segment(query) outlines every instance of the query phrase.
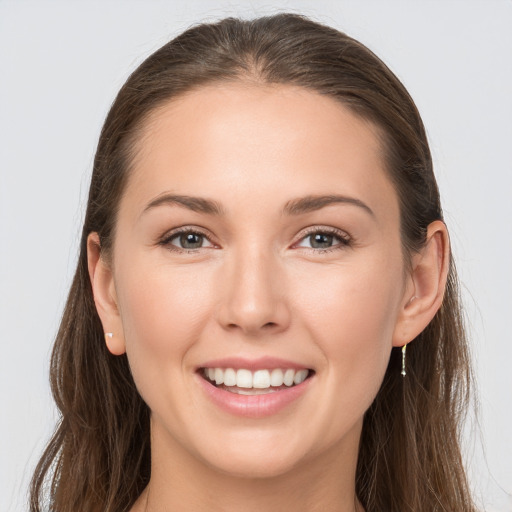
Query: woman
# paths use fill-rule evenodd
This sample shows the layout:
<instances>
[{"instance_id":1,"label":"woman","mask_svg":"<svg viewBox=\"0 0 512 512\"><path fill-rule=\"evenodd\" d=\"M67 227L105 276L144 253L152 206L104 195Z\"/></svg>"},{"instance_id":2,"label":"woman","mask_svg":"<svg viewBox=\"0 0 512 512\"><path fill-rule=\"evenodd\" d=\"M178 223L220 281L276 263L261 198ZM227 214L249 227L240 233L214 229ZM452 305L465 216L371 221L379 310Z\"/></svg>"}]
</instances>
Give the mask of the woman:
<instances>
[{"instance_id":1,"label":"woman","mask_svg":"<svg viewBox=\"0 0 512 512\"><path fill-rule=\"evenodd\" d=\"M248 21L231 19L190 29L150 56L129 78L113 104L102 131L95 160L78 266L52 357L52 387L63 418L33 478L31 510L41 510L44 479L51 476L50 509L54 511L264 510L389 511L474 510L461 460L458 438L460 420L467 400L470 371L458 300L457 283L424 128L411 98L391 71L363 45L339 32L296 15L284 14Z\"/></svg>"}]
</instances>

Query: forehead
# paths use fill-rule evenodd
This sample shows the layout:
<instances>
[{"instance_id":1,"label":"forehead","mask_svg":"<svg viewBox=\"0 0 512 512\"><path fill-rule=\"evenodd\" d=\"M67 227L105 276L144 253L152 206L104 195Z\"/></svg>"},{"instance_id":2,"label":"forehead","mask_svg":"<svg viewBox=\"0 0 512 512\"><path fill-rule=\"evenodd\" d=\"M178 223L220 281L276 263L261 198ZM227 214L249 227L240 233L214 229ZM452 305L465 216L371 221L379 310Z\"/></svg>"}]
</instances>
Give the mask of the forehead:
<instances>
[{"instance_id":1,"label":"forehead","mask_svg":"<svg viewBox=\"0 0 512 512\"><path fill-rule=\"evenodd\" d=\"M394 189L386 174L382 146L378 128L350 111L345 105L327 96L298 87L280 85L276 86L237 82L209 85L187 93L168 102L154 111L143 126L137 144L126 195L141 203L165 191L206 196L229 200L241 194L246 200L253 197L267 203L274 197L303 195L306 187L310 194L332 193L334 188L341 193L364 196L378 207L395 208L397 202Z\"/></svg>"}]
</instances>

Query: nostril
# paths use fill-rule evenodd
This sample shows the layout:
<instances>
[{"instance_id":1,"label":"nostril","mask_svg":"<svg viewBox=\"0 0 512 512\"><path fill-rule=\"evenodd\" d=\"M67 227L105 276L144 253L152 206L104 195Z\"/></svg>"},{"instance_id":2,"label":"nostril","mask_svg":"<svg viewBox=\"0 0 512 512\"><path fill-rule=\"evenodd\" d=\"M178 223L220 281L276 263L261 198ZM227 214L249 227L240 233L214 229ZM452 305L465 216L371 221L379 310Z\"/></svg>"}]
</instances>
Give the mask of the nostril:
<instances>
[{"instance_id":1,"label":"nostril","mask_svg":"<svg viewBox=\"0 0 512 512\"><path fill-rule=\"evenodd\" d=\"M248 327L244 327L239 325L235 323L228 323L227 328L231 330L236 329L241 327L244 331L250 332L259 330L257 329L259 328ZM269 330L270 329L275 329L278 325L277 323L273 322L267 322L261 326L261 329Z\"/></svg>"}]
</instances>

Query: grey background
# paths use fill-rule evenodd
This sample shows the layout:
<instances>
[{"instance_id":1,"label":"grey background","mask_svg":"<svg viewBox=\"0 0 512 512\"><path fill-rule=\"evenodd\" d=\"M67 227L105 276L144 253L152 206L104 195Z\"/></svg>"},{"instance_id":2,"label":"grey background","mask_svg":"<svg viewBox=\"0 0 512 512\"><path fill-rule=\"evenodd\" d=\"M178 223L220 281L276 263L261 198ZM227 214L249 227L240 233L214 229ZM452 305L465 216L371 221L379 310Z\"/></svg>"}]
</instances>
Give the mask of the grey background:
<instances>
[{"instance_id":1,"label":"grey background","mask_svg":"<svg viewBox=\"0 0 512 512\"><path fill-rule=\"evenodd\" d=\"M77 245L95 146L104 117L120 85L141 60L172 37L195 22L213 20L229 15L253 16L285 10L303 13L350 33L374 50L401 78L418 105L428 131L448 225L463 285L480 401L480 419L468 422L464 441L474 492L488 512L512 511L512 341L509 326L512 313L512 2L508 0L433 0L373 1L317 0L260 2L254 1L58 1L0 0L0 512L20 512L27 509L25 496L29 477L57 418L48 387L48 359L77 256Z\"/></svg>"}]
</instances>

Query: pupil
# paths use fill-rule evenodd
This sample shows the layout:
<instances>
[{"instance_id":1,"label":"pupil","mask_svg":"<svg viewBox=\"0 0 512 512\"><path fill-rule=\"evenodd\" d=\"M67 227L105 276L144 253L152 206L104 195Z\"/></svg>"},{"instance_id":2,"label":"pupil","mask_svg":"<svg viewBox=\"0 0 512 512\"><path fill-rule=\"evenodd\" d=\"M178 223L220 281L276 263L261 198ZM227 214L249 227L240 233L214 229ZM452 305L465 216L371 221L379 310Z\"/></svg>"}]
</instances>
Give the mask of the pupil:
<instances>
[{"instance_id":1,"label":"pupil","mask_svg":"<svg viewBox=\"0 0 512 512\"><path fill-rule=\"evenodd\" d=\"M333 235L318 233L310 236L311 244L313 248L326 248L331 247L333 239Z\"/></svg>"},{"instance_id":2,"label":"pupil","mask_svg":"<svg viewBox=\"0 0 512 512\"><path fill-rule=\"evenodd\" d=\"M183 248L191 249L200 248L202 243L202 235L197 234L193 233L189 233L187 234L182 234L180 237L180 242Z\"/></svg>"}]
</instances>

